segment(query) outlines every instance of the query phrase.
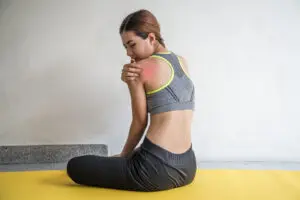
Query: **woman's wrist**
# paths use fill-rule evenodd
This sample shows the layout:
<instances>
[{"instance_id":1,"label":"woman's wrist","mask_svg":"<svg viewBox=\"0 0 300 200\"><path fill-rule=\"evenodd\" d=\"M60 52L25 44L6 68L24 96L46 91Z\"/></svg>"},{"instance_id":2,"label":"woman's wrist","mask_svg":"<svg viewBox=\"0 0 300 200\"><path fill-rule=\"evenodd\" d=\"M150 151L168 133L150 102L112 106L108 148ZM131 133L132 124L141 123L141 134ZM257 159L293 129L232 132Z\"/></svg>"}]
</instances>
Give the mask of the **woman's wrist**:
<instances>
[{"instance_id":1,"label":"woman's wrist","mask_svg":"<svg viewBox=\"0 0 300 200\"><path fill-rule=\"evenodd\" d=\"M129 155L131 153L127 151L122 151L120 154L121 157L125 157Z\"/></svg>"}]
</instances>

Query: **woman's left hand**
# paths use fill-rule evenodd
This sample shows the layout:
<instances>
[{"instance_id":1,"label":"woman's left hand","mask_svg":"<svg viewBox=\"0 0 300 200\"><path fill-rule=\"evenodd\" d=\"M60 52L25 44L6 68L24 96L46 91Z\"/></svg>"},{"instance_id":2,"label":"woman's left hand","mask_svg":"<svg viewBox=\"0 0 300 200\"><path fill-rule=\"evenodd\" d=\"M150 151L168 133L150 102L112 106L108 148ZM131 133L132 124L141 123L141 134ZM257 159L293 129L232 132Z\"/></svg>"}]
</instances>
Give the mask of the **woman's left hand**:
<instances>
[{"instance_id":1,"label":"woman's left hand","mask_svg":"<svg viewBox=\"0 0 300 200\"><path fill-rule=\"evenodd\" d=\"M133 62L132 63L124 65L122 71L121 80L127 83L130 81L132 81L138 79L142 71L142 68L137 63Z\"/></svg>"}]
</instances>

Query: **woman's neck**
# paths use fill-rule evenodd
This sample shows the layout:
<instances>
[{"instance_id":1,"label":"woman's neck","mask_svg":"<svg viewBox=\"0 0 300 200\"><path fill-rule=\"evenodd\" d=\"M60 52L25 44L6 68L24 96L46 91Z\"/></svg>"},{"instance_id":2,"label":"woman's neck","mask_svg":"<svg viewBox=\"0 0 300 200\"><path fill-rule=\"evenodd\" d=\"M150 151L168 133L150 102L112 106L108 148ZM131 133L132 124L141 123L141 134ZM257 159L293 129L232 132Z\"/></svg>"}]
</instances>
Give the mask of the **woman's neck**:
<instances>
[{"instance_id":1,"label":"woman's neck","mask_svg":"<svg viewBox=\"0 0 300 200\"><path fill-rule=\"evenodd\" d=\"M157 53L168 52L168 49L160 44L159 45L156 49L154 53Z\"/></svg>"}]
</instances>

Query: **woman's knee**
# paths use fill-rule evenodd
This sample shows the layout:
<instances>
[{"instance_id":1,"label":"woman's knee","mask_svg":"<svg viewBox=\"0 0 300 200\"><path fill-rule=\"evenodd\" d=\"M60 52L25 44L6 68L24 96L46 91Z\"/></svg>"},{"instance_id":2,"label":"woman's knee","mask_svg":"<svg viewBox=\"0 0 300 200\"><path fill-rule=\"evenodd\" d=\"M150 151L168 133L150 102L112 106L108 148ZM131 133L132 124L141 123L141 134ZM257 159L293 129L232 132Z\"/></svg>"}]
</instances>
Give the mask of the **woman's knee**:
<instances>
[{"instance_id":1,"label":"woman's knee","mask_svg":"<svg viewBox=\"0 0 300 200\"><path fill-rule=\"evenodd\" d=\"M66 170L69 177L75 182L79 184L80 182L78 178L80 171L79 171L80 169L81 157L75 157L71 159L70 159L67 164Z\"/></svg>"}]
</instances>

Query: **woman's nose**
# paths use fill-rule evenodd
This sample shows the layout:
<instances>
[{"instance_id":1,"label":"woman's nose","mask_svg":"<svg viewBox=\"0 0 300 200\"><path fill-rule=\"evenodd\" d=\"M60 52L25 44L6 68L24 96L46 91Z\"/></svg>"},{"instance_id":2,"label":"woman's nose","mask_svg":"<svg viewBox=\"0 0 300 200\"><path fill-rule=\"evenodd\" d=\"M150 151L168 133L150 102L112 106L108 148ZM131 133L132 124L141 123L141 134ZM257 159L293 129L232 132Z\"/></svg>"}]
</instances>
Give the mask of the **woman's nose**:
<instances>
[{"instance_id":1,"label":"woman's nose","mask_svg":"<svg viewBox=\"0 0 300 200\"><path fill-rule=\"evenodd\" d=\"M133 53L131 50L127 49L127 56L131 57L132 59Z\"/></svg>"}]
</instances>

